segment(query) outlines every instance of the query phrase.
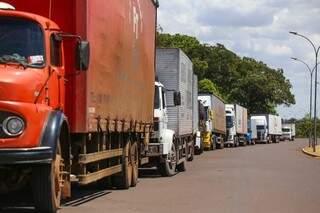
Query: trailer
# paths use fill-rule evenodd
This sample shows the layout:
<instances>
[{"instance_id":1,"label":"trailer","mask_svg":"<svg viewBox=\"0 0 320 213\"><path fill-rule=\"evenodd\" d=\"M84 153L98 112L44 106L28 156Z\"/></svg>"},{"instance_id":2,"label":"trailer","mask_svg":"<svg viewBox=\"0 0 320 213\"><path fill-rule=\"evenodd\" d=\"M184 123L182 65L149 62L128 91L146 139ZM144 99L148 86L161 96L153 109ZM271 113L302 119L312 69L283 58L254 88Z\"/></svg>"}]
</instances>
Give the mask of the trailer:
<instances>
[{"instance_id":1,"label":"trailer","mask_svg":"<svg viewBox=\"0 0 320 213\"><path fill-rule=\"evenodd\" d=\"M226 112L226 118L227 138L226 145L230 146L247 145L248 141L246 140L246 136L248 132L247 121L248 118L247 113L247 109L239 105L235 104L226 104L225 108Z\"/></svg>"},{"instance_id":2,"label":"trailer","mask_svg":"<svg viewBox=\"0 0 320 213\"><path fill-rule=\"evenodd\" d=\"M6 171L5 175L0 175L0 185L10 189L22 187L30 180L34 195L34 202L38 212L56 212L60 205L61 199L71 196L71 177L81 186L109 178L115 187L125 189L138 183L138 165L148 161L146 155L153 124L153 109L155 66L155 39L157 10L158 2L153 0L138 1L134 0L121 1L117 0L102 1L94 0L30 0L26 1L16 0L4 0L7 4L2 4L4 10L0 9L0 40L2 47L0 51L0 91L12 91L0 97L1 123L6 125L1 133L0 156L0 168Z\"/></svg>"},{"instance_id":3,"label":"trailer","mask_svg":"<svg viewBox=\"0 0 320 213\"><path fill-rule=\"evenodd\" d=\"M274 143L278 143L282 134L282 121L280 116L268 114L261 114L259 115L252 115L250 119L251 121L251 129L255 129L256 127L257 133L257 137L256 142L261 143L268 143L272 142Z\"/></svg>"},{"instance_id":4,"label":"trailer","mask_svg":"<svg viewBox=\"0 0 320 213\"><path fill-rule=\"evenodd\" d=\"M193 65L190 59L179 49L157 49L156 54L156 74L157 78L156 89L161 89L159 99L163 106L155 108L155 119L158 124L159 122L159 130L153 134L150 146L150 151L149 155L152 161L158 162L158 169L163 176L172 176L177 168L178 171L186 171L186 160L193 160L194 150L194 140L193 117L193 102L192 98L193 84ZM175 103L175 99L182 99L179 104ZM175 98L175 96L181 96L179 98Z\"/></svg>"},{"instance_id":5,"label":"trailer","mask_svg":"<svg viewBox=\"0 0 320 213\"><path fill-rule=\"evenodd\" d=\"M206 131L203 135L203 140L204 148L207 150L211 150L215 148L223 148L224 146L226 134L226 121L225 104L223 100L219 97L215 95L206 93L199 93L198 98L206 109Z\"/></svg>"}]
</instances>

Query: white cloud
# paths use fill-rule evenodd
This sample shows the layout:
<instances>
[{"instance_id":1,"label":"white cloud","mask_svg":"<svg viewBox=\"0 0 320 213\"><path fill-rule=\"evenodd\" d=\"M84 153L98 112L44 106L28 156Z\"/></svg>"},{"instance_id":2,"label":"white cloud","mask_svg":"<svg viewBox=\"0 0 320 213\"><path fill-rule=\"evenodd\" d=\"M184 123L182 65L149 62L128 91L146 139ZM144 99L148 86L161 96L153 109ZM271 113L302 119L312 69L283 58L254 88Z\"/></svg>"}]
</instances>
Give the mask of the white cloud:
<instances>
[{"instance_id":1,"label":"white cloud","mask_svg":"<svg viewBox=\"0 0 320 213\"><path fill-rule=\"evenodd\" d=\"M310 46L302 39L289 34L288 31L297 31L306 35L311 38L320 46L320 39L319 27L320 19L320 0L208 0L160 0L159 19L159 23L166 33L182 33L198 37L202 42L214 44L221 43L242 56L252 57L263 61L273 68L283 68L287 77L292 83L294 87L293 91L296 96L297 104L296 106L289 108L280 107L279 110L284 117L296 116L301 117L307 113L309 103L306 99L309 95L308 83L305 69L301 64L295 63L290 60L291 56L297 57L311 64L314 64L314 55Z\"/></svg>"}]
</instances>

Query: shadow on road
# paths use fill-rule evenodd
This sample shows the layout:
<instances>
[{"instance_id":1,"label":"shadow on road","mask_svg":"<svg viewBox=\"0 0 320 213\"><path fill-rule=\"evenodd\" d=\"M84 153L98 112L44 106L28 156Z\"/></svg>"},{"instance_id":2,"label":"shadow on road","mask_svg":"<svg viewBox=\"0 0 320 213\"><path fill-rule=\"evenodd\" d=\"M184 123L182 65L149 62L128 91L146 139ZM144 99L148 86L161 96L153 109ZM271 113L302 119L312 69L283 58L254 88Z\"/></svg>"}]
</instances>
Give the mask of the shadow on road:
<instances>
[{"instance_id":1,"label":"shadow on road","mask_svg":"<svg viewBox=\"0 0 320 213\"><path fill-rule=\"evenodd\" d=\"M36 213L36 212L33 206L32 196L32 192L28 189L24 189L24 190L4 195L0 195L0 212L3 213ZM73 189L71 198L66 200L62 202L62 207L75 207L80 206L86 203L109 194L113 191L106 189L102 189L97 185L93 185L86 187L78 187L76 185Z\"/></svg>"},{"instance_id":2,"label":"shadow on road","mask_svg":"<svg viewBox=\"0 0 320 213\"><path fill-rule=\"evenodd\" d=\"M159 173L156 168L140 168L139 171L139 178L147 179L156 178L160 178L162 177Z\"/></svg>"}]
</instances>

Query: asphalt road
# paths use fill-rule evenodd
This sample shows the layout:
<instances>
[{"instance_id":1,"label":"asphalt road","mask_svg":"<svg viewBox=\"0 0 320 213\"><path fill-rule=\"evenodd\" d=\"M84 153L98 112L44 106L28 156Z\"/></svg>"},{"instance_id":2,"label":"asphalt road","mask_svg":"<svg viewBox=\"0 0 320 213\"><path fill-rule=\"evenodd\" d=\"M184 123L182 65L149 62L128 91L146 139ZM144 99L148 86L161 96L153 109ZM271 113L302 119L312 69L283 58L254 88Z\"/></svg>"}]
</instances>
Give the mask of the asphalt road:
<instances>
[{"instance_id":1,"label":"asphalt road","mask_svg":"<svg viewBox=\"0 0 320 213\"><path fill-rule=\"evenodd\" d=\"M149 170L143 171L138 186L129 190L101 190L94 187L83 189L77 189L73 198L62 207L61 213L98 213L102 212L127 213L210 213L214 212L221 213L283 213L320 212L320 160L309 157L301 153L300 148L307 144L307 140L296 140L296 142L283 142L276 144L259 145L211 151L196 157L194 161L188 164L187 171L170 178L161 178L155 171ZM9 209L3 212L34 212L29 208L16 209Z\"/></svg>"}]
</instances>

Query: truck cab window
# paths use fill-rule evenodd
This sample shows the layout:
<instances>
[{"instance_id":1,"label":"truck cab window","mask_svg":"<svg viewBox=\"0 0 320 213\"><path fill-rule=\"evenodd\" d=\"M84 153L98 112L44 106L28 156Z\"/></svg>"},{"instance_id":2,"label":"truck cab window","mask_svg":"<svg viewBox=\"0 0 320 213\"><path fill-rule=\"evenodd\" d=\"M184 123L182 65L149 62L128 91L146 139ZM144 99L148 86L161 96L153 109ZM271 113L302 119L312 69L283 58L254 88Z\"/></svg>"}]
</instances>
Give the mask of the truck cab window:
<instances>
[{"instance_id":1,"label":"truck cab window","mask_svg":"<svg viewBox=\"0 0 320 213\"><path fill-rule=\"evenodd\" d=\"M1 63L18 62L26 66L36 68L40 68L44 65L45 61L44 41L44 37L42 29L38 24L32 21L18 18L10 17L0 17L0 53Z\"/></svg>"},{"instance_id":2,"label":"truck cab window","mask_svg":"<svg viewBox=\"0 0 320 213\"><path fill-rule=\"evenodd\" d=\"M157 86L155 86L154 101L154 109L159 109L160 107L160 102L159 87Z\"/></svg>"},{"instance_id":3,"label":"truck cab window","mask_svg":"<svg viewBox=\"0 0 320 213\"><path fill-rule=\"evenodd\" d=\"M58 67L61 67L62 65L62 51L61 53L62 46L62 42L56 39L54 34L52 34L50 39L51 45L51 65Z\"/></svg>"},{"instance_id":4,"label":"truck cab window","mask_svg":"<svg viewBox=\"0 0 320 213\"><path fill-rule=\"evenodd\" d=\"M234 118L231 116L226 116L226 124L227 128L232 128L234 125Z\"/></svg>"},{"instance_id":5,"label":"truck cab window","mask_svg":"<svg viewBox=\"0 0 320 213\"><path fill-rule=\"evenodd\" d=\"M165 109L166 105L166 101L164 89L162 87L161 91L162 95L162 108Z\"/></svg>"}]
</instances>

